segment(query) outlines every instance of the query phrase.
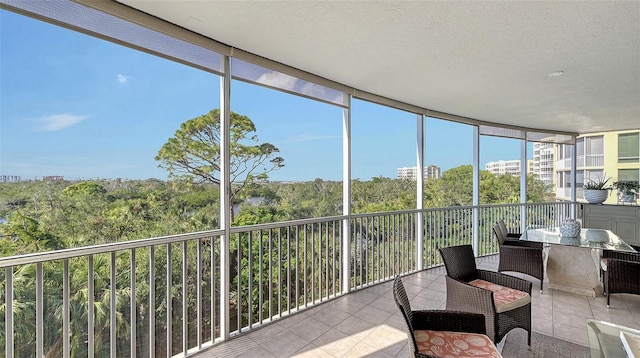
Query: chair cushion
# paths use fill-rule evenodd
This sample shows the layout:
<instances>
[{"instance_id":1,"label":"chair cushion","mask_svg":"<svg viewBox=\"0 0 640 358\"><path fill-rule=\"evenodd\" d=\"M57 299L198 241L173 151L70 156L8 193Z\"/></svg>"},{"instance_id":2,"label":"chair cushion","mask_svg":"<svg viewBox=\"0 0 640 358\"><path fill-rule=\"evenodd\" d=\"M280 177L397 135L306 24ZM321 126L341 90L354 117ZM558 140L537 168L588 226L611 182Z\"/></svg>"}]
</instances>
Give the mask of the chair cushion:
<instances>
[{"instance_id":1,"label":"chair cushion","mask_svg":"<svg viewBox=\"0 0 640 358\"><path fill-rule=\"evenodd\" d=\"M526 305L530 303L531 299L528 293L503 286L494 283L479 279L476 279L468 283L474 286L492 291L494 303L496 307L496 313L500 313L512 310Z\"/></svg>"},{"instance_id":2,"label":"chair cushion","mask_svg":"<svg viewBox=\"0 0 640 358\"><path fill-rule=\"evenodd\" d=\"M493 343L488 336L481 334L441 331L421 330L415 330L414 334L417 344L419 353L439 357L502 357Z\"/></svg>"}]
</instances>

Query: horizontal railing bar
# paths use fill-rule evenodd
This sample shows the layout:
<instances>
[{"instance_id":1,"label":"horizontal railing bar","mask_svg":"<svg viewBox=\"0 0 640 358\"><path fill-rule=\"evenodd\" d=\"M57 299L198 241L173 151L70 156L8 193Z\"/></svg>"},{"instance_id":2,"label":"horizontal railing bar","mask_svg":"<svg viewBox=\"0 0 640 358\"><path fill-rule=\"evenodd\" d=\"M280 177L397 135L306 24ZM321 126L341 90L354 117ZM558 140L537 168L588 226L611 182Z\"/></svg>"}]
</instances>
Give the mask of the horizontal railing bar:
<instances>
[{"instance_id":1,"label":"horizontal railing bar","mask_svg":"<svg viewBox=\"0 0 640 358\"><path fill-rule=\"evenodd\" d=\"M285 221L274 223L259 224L247 226L235 227L230 227L230 233L233 234L242 233L252 231L266 230L270 229L287 227L296 226L326 222L343 220L348 217L345 215L340 215L338 216L332 216L319 218L301 219L295 220ZM370 214L363 214L366 215L372 215Z\"/></svg>"},{"instance_id":2,"label":"horizontal railing bar","mask_svg":"<svg viewBox=\"0 0 640 358\"><path fill-rule=\"evenodd\" d=\"M404 210L400 210L388 212L375 212L359 213L355 213L350 216L352 219L367 218L375 217L392 215L409 214L415 214L421 211L420 209L406 209ZM426 209L421 209L424 210L428 210ZM345 217L342 218L346 218L346 215Z\"/></svg>"},{"instance_id":3,"label":"horizontal railing bar","mask_svg":"<svg viewBox=\"0 0 640 358\"><path fill-rule=\"evenodd\" d=\"M125 250L141 248L157 245L161 245L186 241L196 239L215 237L222 235L224 230L214 230L174 235L153 238L149 238L120 242L82 247L65 249L53 251L27 254L0 258L0 268L21 265L79 257Z\"/></svg>"}]
</instances>

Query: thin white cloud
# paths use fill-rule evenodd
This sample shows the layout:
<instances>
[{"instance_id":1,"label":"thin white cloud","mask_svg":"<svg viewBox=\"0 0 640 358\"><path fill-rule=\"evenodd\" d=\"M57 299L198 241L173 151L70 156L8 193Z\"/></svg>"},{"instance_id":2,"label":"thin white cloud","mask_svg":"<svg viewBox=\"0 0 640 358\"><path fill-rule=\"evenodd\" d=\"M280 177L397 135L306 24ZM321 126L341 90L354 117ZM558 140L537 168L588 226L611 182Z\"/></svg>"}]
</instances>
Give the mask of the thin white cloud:
<instances>
[{"instance_id":1,"label":"thin white cloud","mask_svg":"<svg viewBox=\"0 0 640 358\"><path fill-rule=\"evenodd\" d=\"M130 76L127 76L122 74L118 74L117 77L117 82L121 84L124 84L128 82L130 78Z\"/></svg>"},{"instance_id":2,"label":"thin white cloud","mask_svg":"<svg viewBox=\"0 0 640 358\"><path fill-rule=\"evenodd\" d=\"M40 123L38 130L48 132L61 130L68 127L79 123L90 117L88 116L81 116L69 114L54 114L40 118L35 120Z\"/></svg>"}]
</instances>

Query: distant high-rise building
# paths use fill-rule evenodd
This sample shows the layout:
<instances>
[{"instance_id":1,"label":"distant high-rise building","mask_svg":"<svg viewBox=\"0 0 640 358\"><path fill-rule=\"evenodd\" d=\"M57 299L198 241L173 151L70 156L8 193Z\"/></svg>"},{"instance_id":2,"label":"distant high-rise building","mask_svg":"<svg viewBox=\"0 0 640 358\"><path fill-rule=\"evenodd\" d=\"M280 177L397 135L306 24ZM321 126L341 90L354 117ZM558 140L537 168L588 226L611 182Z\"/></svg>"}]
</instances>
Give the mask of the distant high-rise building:
<instances>
[{"instance_id":1,"label":"distant high-rise building","mask_svg":"<svg viewBox=\"0 0 640 358\"><path fill-rule=\"evenodd\" d=\"M533 144L533 158L527 161L526 170L528 174L535 174L546 185L552 186L554 183L554 162L555 145L551 143L537 142ZM489 162L485 165L485 169L495 175L502 175L506 174L514 176L519 176L521 172L520 160L500 160L498 161Z\"/></svg>"},{"instance_id":2,"label":"distant high-rise building","mask_svg":"<svg viewBox=\"0 0 640 358\"><path fill-rule=\"evenodd\" d=\"M397 168L397 179L409 179L416 180L419 174L418 166L408 167ZM424 167L424 173L423 175L424 179L432 178L437 179L441 177L441 168L437 166L433 165L428 166Z\"/></svg>"},{"instance_id":3,"label":"distant high-rise building","mask_svg":"<svg viewBox=\"0 0 640 358\"><path fill-rule=\"evenodd\" d=\"M429 178L438 179L441 177L441 168L438 166L432 165L430 165L424 168L424 178L427 179Z\"/></svg>"},{"instance_id":4,"label":"distant high-rise building","mask_svg":"<svg viewBox=\"0 0 640 358\"><path fill-rule=\"evenodd\" d=\"M533 145L533 159L531 160L531 164L530 172L534 174L547 186L554 186L555 154L555 144L552 143L536 142Z\"/></svg>"},{"instance_id":5,"label":"distant high-rise building","mask_svg":"<svg viewBox=\"0 0 640 358\"><path fill-rule=\"evenodd\" d=\"M521 172L520 167L520 160L501 160L489 162L485 165L485 169L491 173L497 175L506 175L504 174L515 176L519 176Z\"/></svg>"},{"instance_id":6,"label":"distant high-rise building","mask_svg":"<svg viewBox=\"0 0 640 358\"><path fill-rule=\"evenodd\" d=\"M64 179L64 177L62 176L44 176L43 179L45 181L63 181Z\"/></svg>"},{"instance_id":7,"label":"distant high-rise building","mask_svg":"<svg viewBox=\"0 0 640 358\"><path fill-rule=\"evenodd\" d=\"M21 181L21 177L16 175L0 175L0 182L17 182Z\"/></svg>"}]
</instances>

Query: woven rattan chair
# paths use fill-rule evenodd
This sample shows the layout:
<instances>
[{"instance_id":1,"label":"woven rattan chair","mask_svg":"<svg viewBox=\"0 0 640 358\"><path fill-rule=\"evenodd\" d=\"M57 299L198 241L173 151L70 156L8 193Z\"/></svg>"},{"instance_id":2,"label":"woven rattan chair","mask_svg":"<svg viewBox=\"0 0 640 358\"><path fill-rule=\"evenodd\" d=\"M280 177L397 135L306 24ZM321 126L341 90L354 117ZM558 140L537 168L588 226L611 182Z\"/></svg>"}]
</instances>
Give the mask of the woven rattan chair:
<instances>
[{"instance_id":1,"label":"woven rattan chair","mask_svg":"<svg viewBox=\"0 0 640 358\"><path fill-rule=\"evenodd\" d=\"M496 224L500 230L503 236L504 236L509 240L516 240L520 238L522 234L515 232L509 232L505 223L504 219L499 219Z\"/></svg>"},{"instance_id":2,"label":"woven rattan chair","mask_svg":"<svg viewBox=\"0 0 640 358\"><path fill-rule=\"evenodd\" d=\"M640 294L640 253L625 252L604 250L602 262L604 288L607 298L607 307L610 307L610 298L611 294L619 293ZM635 250L640 252L640 247L633 246Z\"/></svg>"},{"instance_id":3,"label":"woven rattan chair","mask_svg":"<svg viewBox=\"0 0 640 358\"><path fill-rule=\"evenodd\" d=\"M471 245L463 245L439 249L447 271L446 282L447 291L446 304L446 310L474 312L484 314L487 334L495 343L500 342L509 331L515 328L524 328L528 334L528 345L531 346L531 296L532 282L497 272L477 269L474 254ZM507 305L494 299L503 296L489 289L478 287L479 280L501 286L505 289L523 297ZM504 292L500 288L497 292Z\"/></svg>"},{"instance_id":4,"label":"woven rattan chair","mask_svg":"<svg viewBox=\"0 0 640 358\"><path fill-rule=\"evenodd\" d=\"M476 313L448 311L442 310L419 310L413 311L402 282L399 275L395 277L393 291L394 299L401 312L407 326L407 333L413 356L422 358L427 357L437 357L437 355L432 355L421 353L419 348L419 344L415 334L425 330L443 332L455 332L477 334L483 335L486 341L491 339L486 336L485 318L484 315ZM497 357L501 356L493 344L492 344L486 347L494 350Z\"/></svg>"},{"instance_id":5,"label":"woven rattan chair","mask_svg":"<svg viewBox=\"0 0 640 358\"><path fill-rule=\"evenodd\" d=\"M506 237L500 226L499 222L495 224L492 230L499 244L499 261L498 272L502 272L506 271L523 273L538 279L540 282L540 293L543 293L544 267L544 252L543 243L510 239Z\"/></svg>"}]
</instances>

